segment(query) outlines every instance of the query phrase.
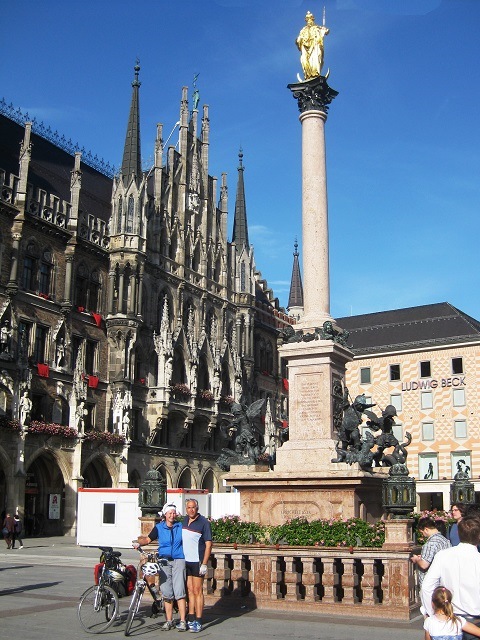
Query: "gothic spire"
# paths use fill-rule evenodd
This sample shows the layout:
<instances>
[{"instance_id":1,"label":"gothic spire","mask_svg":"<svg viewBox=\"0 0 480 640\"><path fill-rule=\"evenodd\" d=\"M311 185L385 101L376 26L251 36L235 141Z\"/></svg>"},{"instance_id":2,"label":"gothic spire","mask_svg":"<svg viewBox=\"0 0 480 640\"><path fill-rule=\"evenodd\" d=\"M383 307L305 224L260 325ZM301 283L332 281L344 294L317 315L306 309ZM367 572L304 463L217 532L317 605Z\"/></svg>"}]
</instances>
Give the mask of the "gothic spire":
<instances>
[{"instance_id":1,"label":"gothic spire","mask_svg":"<svg viewBox=\"0 0 480 640\"><path fill-rule=\"evenodd\" d=\"M140 130L139 113L139 88L141 84L138 79L140 68L138 58L134 69L135 73L135 77L132 83L132 97L124 149L122 165L122 174L124 181L129 181L133 173L138 181L142 173L141 168Z\"/></svg>"},{"instance_id":2,"label":"gothic spire","mask_svg":"<svg viewBox=\"0 0 480 640\"><path fill-rule=\"evenodd\" d=\"M240 147L239 156L238 179L236 196L234 222L233 227L232 242L236 243L237 250L240 250L242 246L249 248L248 233L244 182L243 152Z\"/></svg>"},{"instance_id":3,"label":"gothic spire","mask_svg":"<svg viewBox=\"0 0 480 640\"><path fill-rule=\"evenodd\" d=\"M302 281L301 276L298 255L299 257L297 239L295 239L293 256L294 257L289 298L287 308L290 309L304 306Z\"/></svg>"}]
</instances>

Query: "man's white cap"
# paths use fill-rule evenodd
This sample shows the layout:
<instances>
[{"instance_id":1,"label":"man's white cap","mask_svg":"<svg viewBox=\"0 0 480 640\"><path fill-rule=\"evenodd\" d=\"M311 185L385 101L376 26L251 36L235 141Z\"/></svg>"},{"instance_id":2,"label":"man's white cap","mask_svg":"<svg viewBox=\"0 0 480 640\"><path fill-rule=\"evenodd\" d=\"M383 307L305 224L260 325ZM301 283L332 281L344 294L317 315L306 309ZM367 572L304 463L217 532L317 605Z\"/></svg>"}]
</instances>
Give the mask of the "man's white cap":
<instances>
[{"instance_id":1,"label":"man's white cap","mask_svg":"<svg viewBox=\"0 0 480 640\"><path fill-rule=\"evenodd\" d=\"M166 515L166 513L172 510L176 511L177 512L178 511L176 505L172 503L166 503L163 507L161 512L158 512L162 515Z\"/></svg>"}]
</instances>

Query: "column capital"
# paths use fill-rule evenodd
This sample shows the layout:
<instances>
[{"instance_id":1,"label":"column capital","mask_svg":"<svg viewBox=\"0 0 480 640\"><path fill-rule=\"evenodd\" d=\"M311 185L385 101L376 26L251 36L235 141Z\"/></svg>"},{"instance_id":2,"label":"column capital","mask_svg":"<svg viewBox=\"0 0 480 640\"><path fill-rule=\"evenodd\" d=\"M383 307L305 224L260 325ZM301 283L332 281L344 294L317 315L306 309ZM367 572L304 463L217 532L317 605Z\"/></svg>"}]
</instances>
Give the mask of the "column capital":
<instances>
[{"instance_id":1,"label":"column capital","mask_svg":"<svg viewBox=\"0 0 480 640\"><path fill-rule=\"evenodd\" d=\"M329 87L325 76L318 76L310 80L289 84L288 87L292 92L294 97L298 102L298 106L301 113L312 110L321 111L327 114L329 106L339 92Z\"/></svg>"}]
</instances>

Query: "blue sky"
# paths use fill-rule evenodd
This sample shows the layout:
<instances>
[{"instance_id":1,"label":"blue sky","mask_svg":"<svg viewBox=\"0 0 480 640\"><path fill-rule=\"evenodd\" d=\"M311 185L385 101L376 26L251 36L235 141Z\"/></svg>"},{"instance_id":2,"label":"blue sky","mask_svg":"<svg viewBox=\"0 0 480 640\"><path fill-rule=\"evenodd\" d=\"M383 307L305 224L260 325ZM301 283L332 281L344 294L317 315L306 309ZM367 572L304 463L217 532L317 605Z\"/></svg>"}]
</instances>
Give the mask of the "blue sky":
<instances>
[{"instance_id":1,"label":"blue sky","mask_svg":"<svg viewBox=\"0 0 480 640\"><path fill-rule=\"evenodd\" d=\"M248 221L257 267L285 307L288 300L295 236L301 253L301 133L297 105L286 86L302 73L295 41L309 9L320 23L324 4L330 33L325 40L325 69L330 68L329 85L340 92L330 108L326 129L330 235L331 313L335 317L447 301L480 320L479 280L480 148L479 108L480 0L231 0L84 0L78 3L53 0L3 0L0 33L3 97L117 167L121 161L136 56L140 59L142 150L145 167L151 161L157 121L163 123L166 137L178 119L182 85L192 90L193 75L199 72L200 105L210 105L210 174L228 173L230 232L233 218L239 147L243 147Z\"/></svg>"}]
</instances>

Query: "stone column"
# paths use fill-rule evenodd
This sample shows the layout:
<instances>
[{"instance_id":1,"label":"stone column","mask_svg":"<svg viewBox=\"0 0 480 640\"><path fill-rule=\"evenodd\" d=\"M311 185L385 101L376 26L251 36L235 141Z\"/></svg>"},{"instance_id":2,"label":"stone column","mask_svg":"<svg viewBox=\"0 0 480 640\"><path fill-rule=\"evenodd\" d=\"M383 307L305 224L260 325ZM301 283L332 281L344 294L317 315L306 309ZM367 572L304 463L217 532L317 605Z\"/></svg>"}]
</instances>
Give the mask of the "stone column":
<instances>
[{"instance_id":1,"label":"stone column","mask_svg":"<svg viewBox=\"0 0 480 640\"><path fill-rule=\"evenodd\" d=\"M328 215L324 127L327 116L325 112L317 110L301 113L300 119L302 126L302 232L303 254L304 312L302 323L309 327L321 326L323 322L330 319L329 264Z\"/></svg>"},{"instance_id":2,"label":"stone column","mask_svg":"<svg viewBox=\"0 0 480 640\"><path fill-rule=\"evenodd\" d=\"M73 255L67 255L65 259L66 263L65 281L64 294L64 301L69 304L72 302L71 297L72 280L73 268L73 262L74 258Z\"/></svg>"},{"instance_id":3,"label":"stone column","mask_svg":"<svg viewBox=\"0 0 480 640\"><path fill-rule=\"evenodd\" d=\"M113 311L114 289L115 273L114 271L109 271L108 280L108 292L107 313L112 315Z\"/></svg>"},{"instance_id":4,"label":"stone column","mask_svg":"<svg viewBox=\"0 0 480 640\"><path fill-rule=\"evenodd\" d=\"M300 327L305 328L321 327L325 321L330 320L329 266L328 213L325 140L324 128L329 104L338 93L329 87L324 77L320 76L311 80L288 85L298 102L302 127L302 235L304 299L304 314Z\"/></svg>"}]
</instances>

